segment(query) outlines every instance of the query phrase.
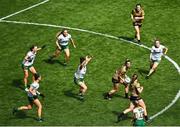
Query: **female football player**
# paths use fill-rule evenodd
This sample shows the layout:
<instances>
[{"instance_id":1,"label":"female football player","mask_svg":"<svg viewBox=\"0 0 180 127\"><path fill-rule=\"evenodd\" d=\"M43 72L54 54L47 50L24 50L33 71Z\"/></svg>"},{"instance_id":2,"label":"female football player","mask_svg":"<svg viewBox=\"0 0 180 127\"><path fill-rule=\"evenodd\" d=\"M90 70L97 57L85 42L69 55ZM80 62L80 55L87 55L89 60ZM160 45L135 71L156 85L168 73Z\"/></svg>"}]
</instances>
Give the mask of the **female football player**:
<instances>
[{"instance_id":1,"label":"female football player","mask_svg":"<svg viewBox=\"0 0 180 127\"><path fill-rule=\"evenodd\" d=\"M40 122L42 122L42 116L41 118L42 110L42 105L38 98L38 96L46 97L44 95L37 91L39 87L39 83L41 79L41 76L40 75L36 73L35 75L34 73L34 79L35 77L34 81L30 86L28 93L28 98L29 104L27 106L23 106L16 108L13 109L13 114L14 114L19 111L22 110L31 110L34 103L37 107L37 109L38 119L36 119Z\"/></svg>"},{"instance_id":2,"label":"female football player","mask_svg":"<svg viewBox=\"0 0 180 127\"><path fill-rule=\"evenodd\" d=\"M125 98L128 98L128 93L129 89L128 84L130 83L130 79L129 78L126 74L129 69L131 65L131 63L129 59L127 59L121 68L117 70L116 71L112 78L113 87L111 91L106 94L105 98L110 100L112 99L112 95L116 93L118 91L120 83L121 85L122 83L125 87Z\"/></svg>"},{"instance_id":3,"label":"female football player","mask_svg":"<svg viewBox=\"0 0 180 127\"><path fill-rule=\"evenodd\" d=\"M139 44L141 44L140 39L140 29L142 25L142 23L144 19L144 15L145 15L144 11L141 6L141 4L137 4L134 10L132 10L131 14L131 18L133 22L133 24L135 31L135 40L137 40Z\"/></svg>"},{"instance_id":4,"label":"female football player","mask_svg":"<svg viewBox=\"0 0 180 127\"><path fill-rule=\"evenodd\" d=\"M148 119L147 113L146 106L143 100L140 96L141 92L142 94L143 88L138 81L138 75L136 74L134 74L131 79L131 82L129 86L129 89L131 93L130 100L130 104L129 108L128 108L118 115L118 122L124 119L125 118L127 113L133 111L134 107L135 109L135 104L137 104L141 106L142 108L143 106L144 112L145 120L149 120Z\"/></svg>"},{"instance_id":5,"label":"female football player","mask_svg":"<svg viewBox=\"0 0 180 127\"><path fill-rule=\"evenodd\" d=\"M81 57L80 60L80 65L79 65L77 70L74 75L74 83L80 86L78 87L80 88L79 91L80 100L81 99L83 100L84 99L84 95L87 90L87 86L85 82L84 81L84 77L86 73L87 67L86 69L87 64L91 61L92 57L91 56L87 56L85 57Z\"/></svg>"},{"instance_id":6,"label":"female football player","mask_svg":"<svg viewBox=\"0 0 180 127\"><path fill-rule=\"evenodd\" d=\"M133 126L137 126L135 127L140 126L145 126L144 113L144 109L140 106L137 104L135 104L135 108L133 110L133 117L134 115L133 120Z\"/></svg>"},{"instance_id":7,"label":"female football player","mask_svg":"<svg viewBox=\"0 0 180 127\"><path fill-rule=\"evenodd\" d=\"M146 78L150 78L148 77L153 73L153 71L154 73L157 68L161 60L162 55L167 53L168 49L169 48L164 47L166 46L161 45L159 40L157 38L154 43L154 47L153 45L151 49L150 60L150 70L147 76L146 77Z\"/></svg>"},{"instance_id":8,"label":"female football player","mask_svg":"<svg viewBox=\"0 0 180 127\"><path fill-rule=\"evenodd\" d=\"M38 46L32 45L34 46L30 47L30 51L28 51L28 52L24 58L23 62L22 63L22 68L24 72L24 79L25 91L29 91L28 90L27 86L29 73L28 74L29 70L33 75L37 73L36 70L33 65L37 52L38 51L46 47L45 46L45 45L40 48L36 47Z\"/></svg>"},{"instance_id":9,"label":"female football player","mask_svg":"<svg viewBox=\"0 0 180 127\"><path fill-rule=\"evenodd\" d=\"M65 53L65 60L64 65L66 65L69 61L70 57L70 53L68 45L69 41L71 41L71 44L72 42L74 48L76 48L76 46L71 36L66 29L61 30L63 31L57 33L56 38L56 46L57 46L56 50L52 56L51 56L49 60L51 60L56 57L59 56L62 51L66 52Z\"/></svg>"}]
</instances>

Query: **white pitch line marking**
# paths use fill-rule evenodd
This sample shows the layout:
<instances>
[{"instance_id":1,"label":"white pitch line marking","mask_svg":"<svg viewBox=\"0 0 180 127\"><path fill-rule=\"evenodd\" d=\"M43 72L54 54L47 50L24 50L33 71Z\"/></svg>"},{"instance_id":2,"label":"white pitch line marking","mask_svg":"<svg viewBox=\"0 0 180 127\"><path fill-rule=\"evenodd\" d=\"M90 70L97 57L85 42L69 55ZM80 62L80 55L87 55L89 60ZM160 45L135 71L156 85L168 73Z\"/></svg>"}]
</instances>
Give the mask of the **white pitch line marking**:
<instances>
[{"instance_id":1,"label":"white pitch line marking","mask_svg":"<svg viewBox=\"0 0 180 127\"><path fill-rule=\"evenodd\" d=\"M0 21L4 19L6 19L13 16L23 12L31 9L38 6L43 4L49 1L50 0L47 0L43 1L39 3L36 4L24 9L11 14L4 17L0 18Z\"/></svg>"},{"instance_id":2,"label":"white pitch line marking","mask_svg":"<svg viewBox=\"0 0 180 127\"><path fill-rule=\"evenodd\" d=\"M101 33L88 30L81 29L77 28L62 26L58 25L46 24L37 23L29 22L13 21L4 20L0 20L0 22L10 23L19 24L29 25L42 26L48 27L59 28L64 28L73 30L78 31L84 32L97 35L102 36L109 38L116 39L116 40L120 40L131 43L132 44L136 45L140 47L142 47L146 49L150 50L150 48L144 45L140 45L131 41L125 40L125 39L110 35ZM163 113L175 104L176 102L180 97L180 90L179 90L175 97L170 104L157 113L150 117L151 120L155 118ZM177 70L180 75L180 68L178 64L176 62L166 55L164 55L164 56L168 61L172 63Z\"/></svg>"}]
</instances>

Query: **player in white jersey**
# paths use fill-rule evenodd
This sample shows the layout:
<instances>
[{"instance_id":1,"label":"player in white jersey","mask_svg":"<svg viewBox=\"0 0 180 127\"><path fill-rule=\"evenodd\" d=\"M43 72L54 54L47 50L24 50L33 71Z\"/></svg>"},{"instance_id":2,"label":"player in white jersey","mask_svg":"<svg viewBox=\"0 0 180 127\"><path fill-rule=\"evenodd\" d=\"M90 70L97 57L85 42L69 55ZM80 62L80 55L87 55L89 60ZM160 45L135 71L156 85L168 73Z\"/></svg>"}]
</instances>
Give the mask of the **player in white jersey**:
<instances>
[{"instance_id":1,"label":"player in white jersey","mask_svg":"<svg viewBox=\"0 0 180 127\"><path fill-rule=\"evenodd\" d=\"M135 104L135 108L133 110L133 116L134 114L133 122L133 126L145 126L144 113L144 109L140 106L137 104Z\"/></svg>"},{"instance_id":2,"label":"player in white jersey","mask_svg":"<svg viewBox=\"0 0 180 127\"><path fill-rule=\"evenodd\" d=\"M40 122L42 122L42 116L41 118L42 110L42 105L38 98L38 96L42 96L44 98L45 96L39 92L38 93L39 83L41 79L41 76L40 75L36 73L34 76L35 80L30 86L29 91L27 93L29 104L25 106L23 106L16 108L13 109L13 114L14 114L19 111L22 110L31 110L33 105L34 104L35 104L37 108L37 112L38 118L37 120Z\"/></svg>"},{"instance_id":3,"label":"player in white jersey","mask_svg":"<svg viewBox=\"0 0 180 127\"><path fill-rule=\"evenodd\" d=\"M34 75L36 72L37 74L36 70L33 65L36 55L37 51L38 51L45 47L45 46L40 47L42 48L38 48L38 47L33 45L30 49L30 51L28 51L28 52L24 58L23 62L22 63L22 68L24 72L24 80L25 90L27 91L28 90L27 86L29 73L28 74L29 71Z\"/></svg>"},{"instance_id":4,"label":"player in white jersey","mask_svg":"<svg viewBox=\"0 0 180 127\"><path fill-rule=\"evenodd\" d=\"M66 65L69 61L70 57L70 53L68 45L70 40L71 42L72 43L74 48L76 48L76 46L71 36L66 29L61 30L63 31L57 33L56 38L56 43L57 47L55 52L54 53L50 58L49 60L51 61L52 59L60 55L60 54L63 50L65 53L65 60L64 65Z\"/></svg>"},{"instance_id":5,"label":"player in white jersey","mask_svg":"<svg viewBox=\"0 0 180 127\"><path fill-rule=\"evenodd\" d=\"M166 54L168 50L168 48L164 47L166 46L161 45L159 40L156 39L154 43L154 47L153 45L151 49L150 60L150 70L147 76L146 77L146 78L150 78L148 77L153 73L153 71L154 73L157 68L161 60L161 56L162 58L163 54Z\"/></svg>"},{"instance_id":6,"label":"player in white jersey","mask_svg":"<svg viewBox=\"0 0 180 127\"><path fill-rule=\"evenodd\" d=\"M74 75L74 83L78 85L79 85L80 89L79 88L79 93L80 99L84 99L84 95L87 90L87 86L84 81L84 77L86 73L86 69L87 71L86 66L88 63L89 63L92 58L93 57L87 56L85 57L81 57L80 60L80 65L79 65L77 70Z\"/></svg>"}]
</instances>

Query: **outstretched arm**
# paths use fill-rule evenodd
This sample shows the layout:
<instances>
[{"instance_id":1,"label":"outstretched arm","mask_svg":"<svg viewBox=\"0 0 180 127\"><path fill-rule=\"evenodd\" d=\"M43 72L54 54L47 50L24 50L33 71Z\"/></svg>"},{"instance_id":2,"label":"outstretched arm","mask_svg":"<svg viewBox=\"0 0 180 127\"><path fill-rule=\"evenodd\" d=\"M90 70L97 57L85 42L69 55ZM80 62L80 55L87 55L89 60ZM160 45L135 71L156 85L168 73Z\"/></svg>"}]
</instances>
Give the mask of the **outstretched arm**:
<instances>
[{"instance_id":1,"label":"outstretched arm","mask_svg":"<svg viewBox=\"0 0 180 127\"><path fill-rule=\"evenodd\" d=\"M85 66L91 61L92 57L93 56L86 56L84 61L81 63L80 68L81 69Z\"/></svg>"},{"instance_id":2,"label":"outstretched arm","mask_svg":"<svg viewBox=\"0 0 180 127\"><path fill-rule=\"evenodd\" d=\"M71 38L70 40L73 45L74 48L76 48L76 46L74 40Z\"/></svg>"}]
</instances>

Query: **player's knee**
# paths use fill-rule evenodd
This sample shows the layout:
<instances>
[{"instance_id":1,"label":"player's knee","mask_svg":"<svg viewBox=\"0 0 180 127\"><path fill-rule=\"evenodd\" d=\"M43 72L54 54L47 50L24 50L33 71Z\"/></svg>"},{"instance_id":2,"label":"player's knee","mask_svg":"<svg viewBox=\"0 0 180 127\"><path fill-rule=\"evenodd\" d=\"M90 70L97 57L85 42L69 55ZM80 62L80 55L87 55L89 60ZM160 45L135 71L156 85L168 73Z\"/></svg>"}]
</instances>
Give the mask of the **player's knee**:
<instances>
[{"instance_id":1,"label":"player's knee","mask_svg":"<svg viewBox=\"0 0 180 127\"><path fill-rule=\"evenodd\" d=\"M32 108L33 107L29 105L28 108L28 110L31 110Z\"/></svg>"},{"instance_id":2,"label":"player's knee","mask_svg":"<svg viewBox=\"0 0 180 127\"><path fill-rule=\"evenodd\" d=\"M25 73L24 78L27 79L29 75L27 73L26 75Z\"/></svg>"},{"instance_id":3,"label":"player's knee","mask_svg":"<svg viewBox=\"0 0 180 127\"><path fill-rule=\"evenodd\" d=\"M86 91L88 89L87 86L84 86L84 90Z\"/></svg>"}]
</instances>

